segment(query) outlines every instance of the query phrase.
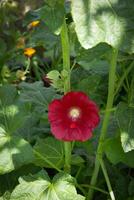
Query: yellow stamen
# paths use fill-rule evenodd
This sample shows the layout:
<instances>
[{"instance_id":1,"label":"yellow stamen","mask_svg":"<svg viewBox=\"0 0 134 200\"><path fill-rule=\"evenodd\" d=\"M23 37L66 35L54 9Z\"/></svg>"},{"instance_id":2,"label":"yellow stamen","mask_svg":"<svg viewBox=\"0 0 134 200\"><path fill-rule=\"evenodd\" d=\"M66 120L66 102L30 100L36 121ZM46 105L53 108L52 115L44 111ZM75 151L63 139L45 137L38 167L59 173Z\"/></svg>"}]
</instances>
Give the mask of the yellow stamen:
<instances>
[{"instance_id":1,"label":"yellow stamen","mask_svg":"<svg viewBox=\"0 0 134 200\"><path fill-rule=\"evenodd\" d=\"M72 119L76 119L80 117L81 112L79 108L75 107L73 108L71 108L69 114L69 115Z\"/></svg>"}]
</instances>

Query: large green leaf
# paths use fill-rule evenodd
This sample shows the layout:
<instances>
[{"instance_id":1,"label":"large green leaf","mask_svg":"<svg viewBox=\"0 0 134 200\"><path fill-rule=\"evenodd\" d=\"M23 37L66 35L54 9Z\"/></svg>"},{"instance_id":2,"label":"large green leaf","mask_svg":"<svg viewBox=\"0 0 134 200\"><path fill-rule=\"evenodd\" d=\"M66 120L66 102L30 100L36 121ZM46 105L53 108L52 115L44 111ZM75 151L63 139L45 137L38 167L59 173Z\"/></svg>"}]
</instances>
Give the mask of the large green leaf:
<instances>
[{"instance_id":1,"label":"large green leaf","mask_svg":"<svg viewBox=\"0 0 134 200\"><path fill-rule=\"evenodd\" d=\"M5 192L3 196L0 197L0 200L10 200L10 192L6 191L8 192Z\"/></svg>"},{"instance_id":2,"label":"large green leaf","mask_svg":"<svg viewBox=\"0 0 134 200\"><path fill-rule=\"evenodd\" d=\"M116 164L122 162L131 167L134 167L134 150L127 153L124 152L119 138L110 138L112 139L107 139L105 142L103 148L104 146L104 151L108 159L114 164Z\"/></svg>"},{"instance_id":3,"label":"large green leaf","mask_svg":"<svg viewBox=\"0 0 134 200\"><path fill-rule=\"evenodd\" d=\"M75 29L79 40L82 46L87 49L95 46L99 43L101 42L105 42L113 46L114 47L120 47L125 51L130 52L134 52L134 28L133 24L134 18L134 14L133 16L134 11L133 0L78 0L73 0L72 3L72 14L75 25Z\"/></svg>"},{"instance_id":4,"label":"large green leaf","mask_svg":"<svg viewBox=\"0 0 134 200\"><path fill-rule=\"evenodd\" d=\"M33 32L31 33L31 37L30 37L27 45L30 46L34 47L37 46L42 46L47 50L52 49L53 51L54 47L54 46L58 46L56 47L59 48L59 40L58 36L57 36L53 34L52 33L44 23L42 24L41 24L39 29L37 29ZM46 55L46 50L45 53Z\"/></svg>"},{"instance_id":5,"label":"large green leaf","mask_svg":"<svg viewBox=\"0 0 134 200\"><path fill-rule=\"evenodd\" d=\"M45 5L45 6L39 9L34 12L38 17L40 19L48 26L51 31L57 35L60 33L64 18L65 10L64 11L64 6L63 2L58 0L52 1L48 0Z\"/></svg>"},{"instance_id":6,"label":"large green leaf","mask_svg":"<svg viewBox=\"0 0 134 200\"><path fill-rule=\"evenodd\" d=\"M12 134L16 132L23 124L27 118L27 114L28 114L26 110L21 109L21 105L18 104L18 97L17 90L12 86L8 85L6 86L0 87L0 127L2 126L8 134Z\"/></svg>"},{"instance_id":7,"label":"large green leaf","mask_svg":"<svg viewBox=\"0 0 134 200\"><path fill-rule=\"evenodd\" d=\"M64 151L63 144L62 142L51 137L49 137L45 139L39 139L34 147L35 155L35 163L37 166L46 167L53 167L48 163L50 163L54 164L52 165L59 168L63 167L64 163Z\"/></svg>"},{"instance_id":8,"label":"large green leaf","mask_svg":"<svg viewBox=\"0 0 134 200\"><path fill-rule=\"evenodd\" d=\"M62 173L57 174L53 179L51 182L45 171L42 171L35 175L31 175L27 177L21 178L19 180L19 184L15 189L11 195L11 200L84 200L85 198L77 193L75 188L74 185L74 180L70 175Z\"/></svg>"},{"instance_id":9,"label":"large green leaf","mask_svg":"<svg viewBox=\"0 0 134 200\"><path fill-rule=\"evenodd\" d=\"M16 136L11 136L5 133L4 129L0 128L0 174L3 174L11 171L25 164L27 164L33 161L34 158L32 148L28 142L21 138Z\"/></svg>"},{"instance_id":10,"label":"large green leaf","mask_svg":"<svg viewBox=\"0 0 134 200\"><path fill-rule=\"evenodd\" d=\"M16 102L17 92L17 91L15 87L11 85L3 85L5 86L0 86L0 106L5 106L14 104Z\"/></svg>"},{"instance_id":11,"label":"large green leaf","mask_svg":"<svg viewBox=\"0 0 134 200\"><path fill-rule=\"evenodd\" d=\"M85 70L90 70L92 72L103 75L107 74L109 71L109 63L108 63L110 56L111 49L110 46L107 45L102 43L91 49L86 50L82 48L79 50L76 59L77 63L81 65Z\"/></svg>"},{"instance_id":12,"label":"large green leaf","mask_svg":"<svg viewBox=\"0 0 134 200\"><path fill-rule=\"evenodd\" d=\"M121 141L123 149L126 152L130 152L128 151L134 150L134 109L133 107L129 107L128 105L124 103L120 103L117 108L116 115L116 116L120 130L121 136Z\"/></svg>"},{"instance_id":13,"label":"large green leaf","mask_svg":"<svg viewBox=\"0 0 134 200\"><path fill-rule=\"evenodd\" d=\"M16 131L21 127L25 121L27 117L27 113L26 112L22 110L20 112L20 107L17 100L18 100L17 90L12 86L7 85L0 88L0 174L3 174L11 171L23 165L31 162L34 158L32 150L32 148L29 143L19 136L16 135Z\"/></svg>"},{"instance_id":14,"label":"large green leaf","mask_svg":"<svg viewBox=\"0 0 134 200\"><path fill-rule=\"evenodd\" d=\"M106 77L107 76L102 76L102 73L100 72L99 74L98 71L99 71L98 69L95 75L94 71L92 75L92 70L91 71L89 70L87 71L81 68L77 68L73 70L71 76L72 90L83 91L89 95L92 100L93 100L99 105L105 104L107 92L107 87L108 81ZM108 72L105 71L103 74ZM94 68L94 69L92 68L93 70L97 70ZM101 76L100 74L101 73ZM101 69L100 70L101 71Z\"/></svg>"},{"instance_id":15,"label":"large green leaf","mask_svg":"<svg viewBox=\"0 0 134 200\"><path fill-rule=\"evenodd\" d=\"M55 90L52 88L45 88L43 84L43 82L38 81L40 82L35 82L30 84L28 83L24 83L26 82L21 83L20 86L21 92L20 99L22 102L33 103L34 105L42 107L42 109L45 111L46 110L48 105L51 101L53 99L57 96Z\"/></svg>"}]
</instances>

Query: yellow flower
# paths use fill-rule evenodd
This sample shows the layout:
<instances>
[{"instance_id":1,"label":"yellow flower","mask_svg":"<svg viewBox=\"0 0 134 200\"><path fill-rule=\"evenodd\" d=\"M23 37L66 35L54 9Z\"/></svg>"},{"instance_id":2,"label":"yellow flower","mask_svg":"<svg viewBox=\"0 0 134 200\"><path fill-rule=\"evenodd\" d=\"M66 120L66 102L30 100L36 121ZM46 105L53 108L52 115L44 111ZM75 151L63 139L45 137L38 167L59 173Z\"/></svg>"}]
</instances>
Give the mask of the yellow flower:
<instances>
[{"instance_id":1,"label":"yellow flower","mask_svg":"<svg viewBox=\"0 0 134 200\"><path fill-rule=\"evenodd\" d=\"M29 57L30 57L37 52L36 51L34 48L25 48L24 51L24 55L28 56Z\"/></svg>"},{"instance_id":2,"label":"yellow flower","mask_svg":"<svg viewBox=\"0 0 134 200\"><path fill-rule=\"evenodd\" d=\"M38 26L40 22L41 21L37 20L32 22L27 26L30 28L32 28Z\"/></svg>"}]
</instances>

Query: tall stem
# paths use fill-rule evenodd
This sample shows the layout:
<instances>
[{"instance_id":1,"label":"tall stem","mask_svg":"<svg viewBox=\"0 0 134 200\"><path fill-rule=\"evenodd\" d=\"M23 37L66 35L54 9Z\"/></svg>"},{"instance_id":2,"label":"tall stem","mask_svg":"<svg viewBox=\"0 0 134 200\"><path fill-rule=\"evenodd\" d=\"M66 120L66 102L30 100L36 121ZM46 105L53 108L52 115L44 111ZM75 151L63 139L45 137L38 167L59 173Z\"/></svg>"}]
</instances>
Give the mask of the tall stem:
<instances>
[{"instance_id":1,"label":"tall stem","mask_svg":"<svg viewBox=\"0 0 134 200\"><path fill-rule=\"evenodd\" d=\"M108 188L111 199L111 200L115 200L115 198L111 185L107 172L105 165L102 159L100 159L100 164L105 178Z\"/></svg>"},{"instance_id":2,"label":"tall stem","mask_svg":"<svg viewBox=\"0 0 134 200\"><path fill-rule=\"evenodd\" d=\"M108 95L106 108L103 122L101 131L100 136L97 152L96 156L95 165L94 171L91 180L90 185L95 186L96 184L97 179L100 167L100 162L98 161L102 159L103 152L102 147L102 145L103 143L106 135L109 121L110 117L110 111L108 110L112 109L113 105L114 95L115 84L116 66L117 58L118 54L118 50L117 49L113 49L111 61L109 75L108 91ZM88 200L92 200L93 196L93 190L94 189L90 188L88 194Z\"/></svg>"},{"instance_id":3,"label":"tall stem","mask_svg":"<svg viewBox=\"0 0 134 200\"><path fill-rule=\"evenodd\" d=\"M70 66L70 47L69 42L68 31L67 26L65 18L64 21L61 32L61 37L62 47L63 63L63 70L65 70L68 75L65 80L64 87L64 93L66 93L70 91L70 71L71 73Z\"/></svg>"},{"instance_id":4,"label":"tall stem","mask_svg":"<svg viewBox=\"0 0 134 200\"><path fill-rule=\"evenodd\" d=\"M64 21L61 32L61 39L62 47L63 63L63 70L66 72L67 76L65 77L64 88L64 92L65 94L70 91L70 47L69 42L68 31L67 26L65 18ZM69 173L70 173L71 167L70 168L71 164L71 143L69 142L64 142L65 157L65 161L64 170Z\"/></svg>"}]
</instances>

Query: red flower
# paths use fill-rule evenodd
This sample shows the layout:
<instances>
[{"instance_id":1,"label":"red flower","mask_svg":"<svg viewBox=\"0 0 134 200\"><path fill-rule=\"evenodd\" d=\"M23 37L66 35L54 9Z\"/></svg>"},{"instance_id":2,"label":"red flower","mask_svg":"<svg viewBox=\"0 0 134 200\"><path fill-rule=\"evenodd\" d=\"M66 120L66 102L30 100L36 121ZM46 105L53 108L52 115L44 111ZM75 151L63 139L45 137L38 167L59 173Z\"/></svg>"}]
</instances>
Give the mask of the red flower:
<instances>
[{"instance_id":1,"label":"red flower","mask_svg":"<svg viewBox=\"0 0 134 200\"><path fill-rule=\"evenodd\" d=\"M80 141L85 141L89 139L92 135L92 132L94 128L98 125L99 121L98 109L95 103L89 99L89 98L85 93L81 92L69 92L60 99L56 99L51 102L49 106L48 116L51 126L51 130L53 135L58 139L66 141L75 141L73 140Z\"/></svg>"}]
</instances>

